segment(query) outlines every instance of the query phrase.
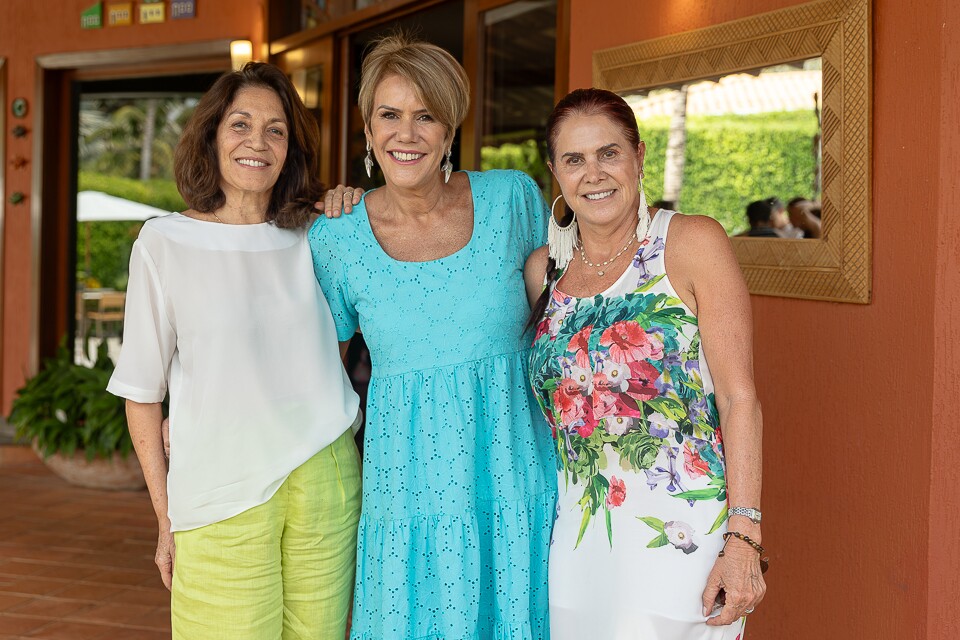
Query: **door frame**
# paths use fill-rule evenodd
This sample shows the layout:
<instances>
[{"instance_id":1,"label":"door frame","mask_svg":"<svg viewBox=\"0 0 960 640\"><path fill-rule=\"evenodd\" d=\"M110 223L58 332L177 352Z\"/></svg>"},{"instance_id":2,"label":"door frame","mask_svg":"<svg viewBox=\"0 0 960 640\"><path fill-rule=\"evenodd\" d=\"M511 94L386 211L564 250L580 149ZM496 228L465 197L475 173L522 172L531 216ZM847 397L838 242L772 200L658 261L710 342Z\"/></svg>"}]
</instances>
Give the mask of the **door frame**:
<instances>
[{"instance_id":1,"label":"door frame","mask_svg":"<svg viewBox=\"0 0 960 640\"><path fill-rule=\"evenodd\" d=\"M318 123L320 134L320 180L326 189L334 185L337 178L334 157L339 157L340 136L335 134L334 124L339 117L338 106L334 100L334 91L336 55L335 38L333 34L327 34L300 47L286 49L271 60L290 77L296 71L321 66L323 89L320 96L320 105L321 117Z\"/></svg>"},{"instance_id":2,"label":"door frame","mask_svg":"<svg viewBox=\"0 0 960 640\"><path fill-rule=\"evenodd\" d=\"M6 200L6 188L5 175L6 167L7 97L6 89L7 79L6 58L0 55L0 197L4 197L4 201L0 203L0 327L3 327L4 315L4 301L6 290L4 283L4 259L5 215L8 204ZM0 339L0 364L3 364L4 346L4 340ZM0 367L0 379L2 379L2 367Z\"/></svg>"},{"instance_id":3,"label":"door frame","mask_svg":"<svg viewBox=\"0 0 960 640\"><path fill-rule=\"evenodd\" d=\"M69 113L74 101L70 87L74 80L115 79L230 70L229 40L222 39L186 44L41 55L35 59L35 89L32 108L33 138L30 197L31 239L29 332L26 378L38 372L41 356L53 353L61 336L66 334L73 320L71 308L76 298L69 289L74 277L69 273L69 218L76 215L75 186L76 177L69 176L75 167L69 151L76 142L67 138L76 134L73 126L62 124L70 121Z\"/></svg>"}]
</instances>

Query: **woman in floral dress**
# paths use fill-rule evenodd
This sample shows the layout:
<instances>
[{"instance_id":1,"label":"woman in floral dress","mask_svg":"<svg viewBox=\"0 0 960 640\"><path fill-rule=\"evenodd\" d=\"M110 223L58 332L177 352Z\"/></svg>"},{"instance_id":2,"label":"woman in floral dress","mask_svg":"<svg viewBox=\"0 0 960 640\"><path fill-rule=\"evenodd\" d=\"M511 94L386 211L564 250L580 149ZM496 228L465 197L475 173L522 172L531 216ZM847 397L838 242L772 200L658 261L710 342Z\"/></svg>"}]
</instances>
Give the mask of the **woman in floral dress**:
<instances>
[{"instance_id":1,"label":"woman in floral dress","mask_svg":"<svg viewBox=\"0 0 960 640\"><path fill-rule=\"evenodd\" d=\"M554 436L560 493L548 571L552 640L599 638L606 640L735 640L742 635L745 618L757 606L765 591L757 548L727 530L760 544L761 415L753 384L750 300L726 235L715 220L646 207L641 181L645 148L629 105L610 91L576 90L558 104L547 125L550 167L559 182L571 223L562 229L552 220L549 246L538 249L527 262L525 277L537 328L531 359L530 380Z\"/></svg>"}]
</instances>

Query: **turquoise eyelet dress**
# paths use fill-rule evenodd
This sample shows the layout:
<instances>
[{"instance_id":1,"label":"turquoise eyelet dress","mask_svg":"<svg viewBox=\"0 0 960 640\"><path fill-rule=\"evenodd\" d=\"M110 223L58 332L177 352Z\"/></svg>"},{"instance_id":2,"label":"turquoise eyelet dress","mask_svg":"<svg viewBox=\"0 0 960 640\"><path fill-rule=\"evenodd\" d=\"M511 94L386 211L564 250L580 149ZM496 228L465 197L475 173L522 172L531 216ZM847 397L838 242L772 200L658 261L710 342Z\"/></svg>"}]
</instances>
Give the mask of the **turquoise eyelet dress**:
<instances>
[{"instance_id":1,"label":"turquoise eyelet dress","mask_svg":"<svg viewBox=\"0 0 960 640\"><path fill-rule=\"evenodd\" d=\"M371 354L372 374L368 393L363 472L363 502L358 534L357 573L351 640L548 640L547 561L557 493L551 438L527 381L527 364L531 334L523 334L529 311L524 289L523 268L526 257L545 242L548 211L536 183L517 171L468 172L474 207L474 232L466 246L448 257L424 262L397 262L382 249L372 232L364 201L352 213L335 220L319 218L309 235L317 278L331 307L340 342L351 339L359 325Z\"/></svg>"}]
</instances>

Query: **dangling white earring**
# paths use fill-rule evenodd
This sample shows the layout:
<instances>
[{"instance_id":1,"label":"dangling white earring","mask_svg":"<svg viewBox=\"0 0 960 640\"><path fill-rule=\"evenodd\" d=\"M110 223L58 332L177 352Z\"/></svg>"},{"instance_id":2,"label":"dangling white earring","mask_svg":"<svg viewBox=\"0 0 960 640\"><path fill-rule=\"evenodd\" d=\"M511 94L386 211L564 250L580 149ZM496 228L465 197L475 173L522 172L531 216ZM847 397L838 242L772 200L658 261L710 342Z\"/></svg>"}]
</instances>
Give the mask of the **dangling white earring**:
<instances>
[{"instance_id":1,"label":"dangling white earring","mask_svg":"<svg viewBox=\"0 0 960 640\"><path fill-rule=\"evenodd\" d=\"M639 183L639 198L638 221L636 232L637 239L642 242L648 233L650 222L650 217L646 198L643 186L643 180L641 176Z\"/></svg>"},{"instance_id":2,"label":"dangling white earring","mask_svg":"<svg viewBox=\"0 0 960 640\"><path fill-rule=\"evenodd\" d=\"M578 244L578 230L575 211L573 213L571 222L565 227L560 226L554 213L555 205L564 197L560 195L552 202L550 219L548 225L548 256L554 260L557 268L564 269L572 259L574 250Z\"/></svg>"},{"instance_id":3,"label":"dangling white earring","mask_svg":"<svg viewBox=\"0 0 960 640\"><path fill-rule=\"evenodd\" d=\"M366 142L366 147L367 153L364 159L364 164L368 178L372 178L372 172L374 165L374 161L372 155L372 148L368 139Z\"/></svg>"},{"instance_id":4,"label":"dangling white earring","mask_svg":"<svg viewBox=\"0 0 960 640\"><path fill-rule=\"evenodd\" d=\"M441 165L440 169L444 174L444 182L448 184L453 168L451 157L452 149L448 149L446 153L446 157L445 161Z\"/></svg>"}]
</instances>

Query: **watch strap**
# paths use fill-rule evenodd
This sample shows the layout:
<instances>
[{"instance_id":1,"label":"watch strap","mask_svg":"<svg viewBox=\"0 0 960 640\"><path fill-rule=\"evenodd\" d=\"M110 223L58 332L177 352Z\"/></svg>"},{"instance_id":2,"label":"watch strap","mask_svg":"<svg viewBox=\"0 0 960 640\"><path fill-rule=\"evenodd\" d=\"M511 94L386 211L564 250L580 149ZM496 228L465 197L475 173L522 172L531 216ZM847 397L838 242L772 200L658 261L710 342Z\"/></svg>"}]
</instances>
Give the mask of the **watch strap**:
<instances>
[{"instance_id":1,"label":"watch strap","mask_svg":"<svg viewBox=\"0 0 960 640\"><path fill-rule=\"evenodd\" d=\"M748 518L756 524L760 523L762 515L760 510L752 507L729 507L727 513L729 517L735 515L743 516Z\"/></svg>"}]
</instances>

